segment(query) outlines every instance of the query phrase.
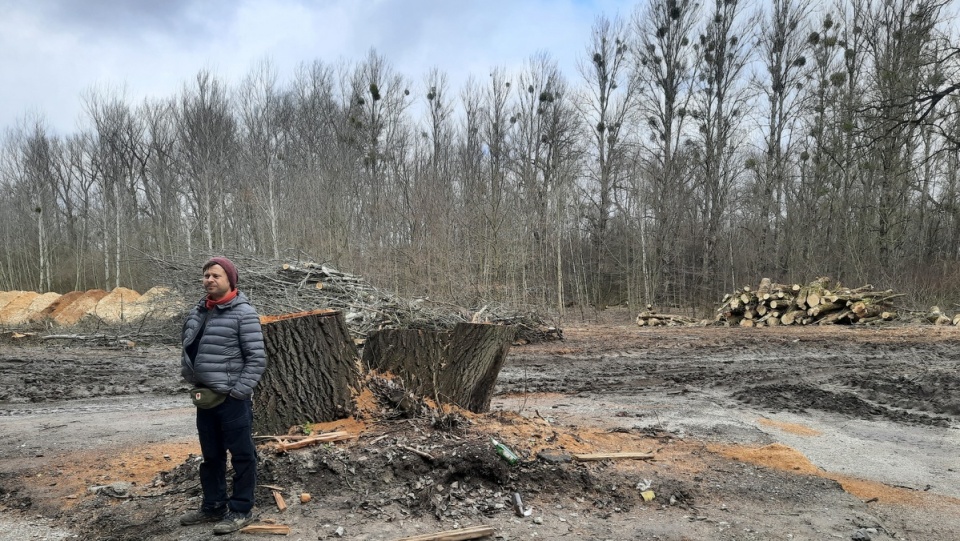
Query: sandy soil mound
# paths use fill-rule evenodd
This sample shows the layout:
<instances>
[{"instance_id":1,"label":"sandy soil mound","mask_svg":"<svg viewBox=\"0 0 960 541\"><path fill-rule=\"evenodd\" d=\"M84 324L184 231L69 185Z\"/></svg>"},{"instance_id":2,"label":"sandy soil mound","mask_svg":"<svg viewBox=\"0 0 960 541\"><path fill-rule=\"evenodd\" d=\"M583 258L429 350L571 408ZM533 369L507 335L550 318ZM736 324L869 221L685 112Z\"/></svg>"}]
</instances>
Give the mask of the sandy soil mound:
<instances>
[{"instance_id":1,"label":"sandy soil mound","mask_svg":"<svg viewBox=\"0 0 960 541\"><path fill-rule=\"evenodd\" d=\"M23 315L27 310L31 304L39 295L39 293L30 291L31 292L19 292L16 298L10 302L0 310L0 324L9 325L19 324L23 322Z\"/></svg>"},{"instance_id":2,"label":"sandy soil mound","mask_svg":"<svg viewBox=\"0 0 960 541\"><path fill-rule=\"evenodd\" d=\"M105 297L108 293L104 290L100 289L92 289L85 292L71 303L54 311L53 316L53 320L57 323L63 326L70 326L77 323L91 310L95 309L99 301Z\"/></svg>"}]
</instances>

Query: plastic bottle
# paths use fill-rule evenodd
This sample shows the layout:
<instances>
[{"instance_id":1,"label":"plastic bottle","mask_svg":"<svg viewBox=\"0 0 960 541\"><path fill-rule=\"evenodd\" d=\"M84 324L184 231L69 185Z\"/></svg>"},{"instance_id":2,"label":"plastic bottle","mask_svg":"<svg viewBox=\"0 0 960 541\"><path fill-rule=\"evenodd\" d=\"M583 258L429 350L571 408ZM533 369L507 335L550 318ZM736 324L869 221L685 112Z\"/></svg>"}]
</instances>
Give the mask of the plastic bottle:
<instances>
[{"instance_id":1,"label":"plastic bottle","mask_svg":"<svg viewBox=\"0 0 960 541\"><path fill-rule=\"evenodd\" d=\"M516 465L519 461L519 456L514 453L509 447L493 438L490 439L498 455L511 465Z\"/></svg>"}]
</instances>

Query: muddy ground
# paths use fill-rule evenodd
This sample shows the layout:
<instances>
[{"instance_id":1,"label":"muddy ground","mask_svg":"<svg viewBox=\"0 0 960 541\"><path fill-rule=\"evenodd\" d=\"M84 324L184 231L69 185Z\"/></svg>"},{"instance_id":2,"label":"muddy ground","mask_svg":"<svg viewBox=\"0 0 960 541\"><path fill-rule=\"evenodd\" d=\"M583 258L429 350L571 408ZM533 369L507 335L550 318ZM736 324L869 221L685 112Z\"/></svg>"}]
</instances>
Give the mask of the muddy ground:
<instances>
[{"instance_id":1,"label":"muddy ground","mask_svg":"<svg viewBox=\"0 0 960 541\"><path fill-rule=\"evenodd\" d=\"M563 341L513 347L500 377L491 414L480 416L423 407L403 415L372 397L357 418L313 427L314 431L345 430L356 438L279 454L263 440L258 511L261 522L289 525L289 539L387 540L479 525L493 526L496 539L676 540L861 539L960 540L960 329L925 326L742 328L637 328L628 314L608 314L606 322L566 326ZM198 505L197 456L192 414L177 378L178 351L163 345L127 344L123 347L10 338L8 333L0 344L0 539L200 540L213 538L207 526L179 527L177 516ZM650 452L652 460L571 461L576 453ZM519 452L522 462L511 467L490 450L491 435ZM272 493L262 485L278 486L288 508L280 513ZM510 501L518 493L531 514L518 517ZM233 534L226 539L270 539L274 536ZM649 487L655 497L647 502L640 494Z\"/></svg>"}]
</instances>

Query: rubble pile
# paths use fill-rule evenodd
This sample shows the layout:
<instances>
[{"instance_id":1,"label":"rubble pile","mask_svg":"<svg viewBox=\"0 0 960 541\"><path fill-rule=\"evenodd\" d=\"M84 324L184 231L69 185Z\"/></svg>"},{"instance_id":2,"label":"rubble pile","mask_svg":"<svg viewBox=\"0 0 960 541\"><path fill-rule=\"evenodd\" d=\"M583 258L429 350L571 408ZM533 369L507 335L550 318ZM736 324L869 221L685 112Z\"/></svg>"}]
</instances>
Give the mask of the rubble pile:
<instances>
[{"instance_id":1,"label":"rubble pile","mask_svg":"<svg viewBox=\"0 0 960 541\"><path fill-rule=\"evenodd\" d=\"M684 447L684 443L665 433L649 433L638 430L615 433L581 427L552 425L544 419L529 419L513 413L475 414L447 406L438 409L428 398L414 397L423 409L396 411L390 393L367 395L367 408L350 420L301 426L295 433L261 437L256 502L261 525L284 529L324 517L326 531L315 532L322 538L349 538L358 522L402 529L421 520L434 531L457 531L462 537L433 537L429 539L466 539L472 528L500 529L507 521L522 521L565 532L572 526L560 521L544 526L544 513L565 509L578 521L603 520L615 514L636 513L639 507L658 509L672 508L678 513L692 513L699 489L687 473L660 471L653 488L629 466L630 460L580 461L577 454L605 449L607 445L639 449ZM170 518L197 506L201 494L196 472L200 458L194 456L169 471L162 472L148 485L136 488L130 496L135 502L165 497L165 507L144 506L136 524L144 537L168 531ZM110 513L111 499L108 494L81 502L89 517L101 517L80 526L91 532L108 521L115 532L126 515ZM349 433L351 437L290 450L281 443L327 433ZM492 443L493 438L504 441L521 457L515 464L505 460Z\"/></svg>"}]
</instances>

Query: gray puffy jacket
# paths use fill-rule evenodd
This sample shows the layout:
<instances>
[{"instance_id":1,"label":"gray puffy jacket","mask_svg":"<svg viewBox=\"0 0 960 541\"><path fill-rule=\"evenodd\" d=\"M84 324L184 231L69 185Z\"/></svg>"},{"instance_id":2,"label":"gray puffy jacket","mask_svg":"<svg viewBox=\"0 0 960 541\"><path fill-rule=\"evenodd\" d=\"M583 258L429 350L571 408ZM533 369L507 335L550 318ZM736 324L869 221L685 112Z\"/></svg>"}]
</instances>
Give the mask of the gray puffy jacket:
<instances>
[{"instance_id":1,"label":"gray puffy jacket","mask_svg":"<svg viewBox=\"0 0 960 541\"><path fill-rule=\"evenodd\" d=\"M181 374L188 383L208 387L216 392L244 400L250 398L266 367L264 344L259 316L243 293L238 292L237 296L226 304L207 310L204 299L191 311L183 325L182 336L183 349ZM191 360L187 350L196 339L206 317L206 325L196 349L195 359Z\"/></svg>"}]
</instances>

